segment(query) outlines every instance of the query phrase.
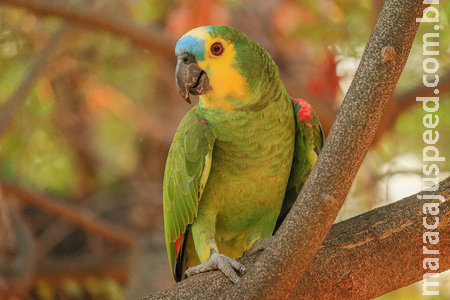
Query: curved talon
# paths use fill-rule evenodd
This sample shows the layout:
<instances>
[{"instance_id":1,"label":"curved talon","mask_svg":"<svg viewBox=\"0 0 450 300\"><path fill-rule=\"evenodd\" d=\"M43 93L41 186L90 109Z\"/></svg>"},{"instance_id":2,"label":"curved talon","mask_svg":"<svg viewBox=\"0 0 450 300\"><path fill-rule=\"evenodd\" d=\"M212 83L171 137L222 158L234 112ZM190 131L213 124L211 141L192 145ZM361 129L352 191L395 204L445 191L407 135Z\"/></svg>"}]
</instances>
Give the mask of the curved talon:
<instances>
[{"instance_id":1,"label":"curved talon","mask_svg":"<svg viewBox=\"0 0 450 300\"><path fill-rule=\"evenodd\" d=\"M196 266L188 268L186 271L186 275L189 277L193 275L213 270L219 270L228 278L234 283L238 282L240 278L237 272L242 276L246 271L245 266L237 261L226 256L215 252L213 249L211 253L210 259L206 262Z\"/></svg>"}]
</instances>

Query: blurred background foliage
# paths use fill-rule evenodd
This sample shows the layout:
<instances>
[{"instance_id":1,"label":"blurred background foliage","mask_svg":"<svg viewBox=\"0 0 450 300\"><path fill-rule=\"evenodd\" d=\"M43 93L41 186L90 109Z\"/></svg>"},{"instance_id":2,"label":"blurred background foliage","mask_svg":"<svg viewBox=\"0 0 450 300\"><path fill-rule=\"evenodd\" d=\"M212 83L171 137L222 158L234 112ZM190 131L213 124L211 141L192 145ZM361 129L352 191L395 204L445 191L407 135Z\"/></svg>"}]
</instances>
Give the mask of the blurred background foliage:
<instances>
[{"instance_id":1,"label":"blurred background foliage","mask_svg":"<svg viewBox=\"0 0 450 300\"><path fill-rule=\"evenodd\" d=\"M178 94L174 81L175 58L173 52L175 41L192 27L209 24L227 24L239 28L261 44L271 54L278 65L284 82L291 95L308 99L317 111L327 133L356 69L382 3L378 0L302 0L239 1L235 0L158 0L74 1L26 0L7 6L15 1L0 0L0 136L1 224L0 241L10 241L10 247L0 247L0 295L10 299L119 299L148 295L172 284L163 241L162 198L162 179L166 155L174 132L184 113L191 108ZM422 35L427 32L435 32L431 24L421 24L406 67L380 126L378 134L338 218L342 220L422 190L423 108L414 101L417 95L435 95L422 85ZM450 158L450 45L449 30L450 3L441 1L437 7L440 12L439 98L439 140L436 145L442 156ZM422 299L422 285L417 283L380 297L380 299ZM447 271L441 277L440 299L450 299L450 279ZM450 162L439 162L440 180L449 175ZM19 226L14 222L24 222L27 226Z\"/></svg>"}]
</instances>

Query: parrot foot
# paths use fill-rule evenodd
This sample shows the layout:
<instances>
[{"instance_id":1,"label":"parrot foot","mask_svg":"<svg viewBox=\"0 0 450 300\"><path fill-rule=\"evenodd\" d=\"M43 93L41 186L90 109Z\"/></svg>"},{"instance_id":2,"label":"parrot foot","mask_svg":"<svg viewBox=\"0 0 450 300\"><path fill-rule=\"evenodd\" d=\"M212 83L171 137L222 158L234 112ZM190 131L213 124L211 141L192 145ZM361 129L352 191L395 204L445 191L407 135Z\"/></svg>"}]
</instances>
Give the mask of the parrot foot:
<instances>
[{"instance_id":1,"label":"parrot foot","mask_svg":"<svg viewBox=\"0 0 450 300\"><path fill-rule=\"evenodd\" d=\"M264 250L265 249L269 247L269 246L273 241L274 237L272 236L268 236L264 238L256 241L250 249L244 253L244 256L248 256Z\"/></svg>"},{"instance_id":2,"label":"parrot foot","mask_svg":"<svg viewBox=\"0 0 450 300\"><path fill-rule=\"evenodd\" d=\"M228 278L234 283L238 282L241 277L237 274L243 275L246 271L245 266L237 261L226 256L218 253L211 249L211 254L210 259L206 262L196 266L188 268L186 271L186 275L189 277L193 275L213 270L219 270Z\"/></svg>"}]
</instances>

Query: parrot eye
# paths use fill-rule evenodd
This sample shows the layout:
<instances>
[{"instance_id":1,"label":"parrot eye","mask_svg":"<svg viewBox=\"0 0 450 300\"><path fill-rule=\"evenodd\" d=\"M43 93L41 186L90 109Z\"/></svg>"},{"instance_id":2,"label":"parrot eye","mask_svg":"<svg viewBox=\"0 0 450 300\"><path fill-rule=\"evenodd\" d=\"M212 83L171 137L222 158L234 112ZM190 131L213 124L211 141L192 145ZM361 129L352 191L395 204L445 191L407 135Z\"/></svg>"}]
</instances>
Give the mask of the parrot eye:
<instances>
[{"instance_id":1,"label":"parrot eye","mask_svg":"<svg viewBox=\"0 0 450 300\"><path fill-rule=\"evenodd\" d=\"M218 42L211 44L211 53L216 56L218 56L222 54L224 49L222 44Z\"/></svg>"}]
</instances>

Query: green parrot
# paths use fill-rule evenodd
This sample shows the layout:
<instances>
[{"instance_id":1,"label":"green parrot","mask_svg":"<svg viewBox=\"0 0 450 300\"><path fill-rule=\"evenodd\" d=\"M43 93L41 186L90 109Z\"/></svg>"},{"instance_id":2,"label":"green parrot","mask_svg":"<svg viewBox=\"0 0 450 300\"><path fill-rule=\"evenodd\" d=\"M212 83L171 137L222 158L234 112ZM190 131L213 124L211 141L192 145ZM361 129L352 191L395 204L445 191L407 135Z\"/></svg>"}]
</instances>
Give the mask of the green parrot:
<instances>
[{"instance_id":1,"label":"green parrot","mask_svg":"<svg viewBox=\"0 0 450 300\"><path fill-rule=\"evenodd\" d=\"M323 145L323 133L317 115L305 100L291 98L280 80L278 68L268 53L259 45L239 30L227 26L211 25L196 28L188 32L177 42L175 53L177 57L176 82L179 92L186 101L190 103L190 94L199 96L198 105L192 108L181 121L170 148L165 169L163 188L164 225L166 243L171 270L176 281L200 272L218 269L235 283L245 271L245 267L235 259L240 257L258 241L273 234L289 211L315 163Z\"/></svg>"}]
</instances>

